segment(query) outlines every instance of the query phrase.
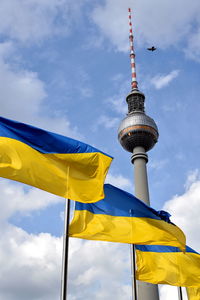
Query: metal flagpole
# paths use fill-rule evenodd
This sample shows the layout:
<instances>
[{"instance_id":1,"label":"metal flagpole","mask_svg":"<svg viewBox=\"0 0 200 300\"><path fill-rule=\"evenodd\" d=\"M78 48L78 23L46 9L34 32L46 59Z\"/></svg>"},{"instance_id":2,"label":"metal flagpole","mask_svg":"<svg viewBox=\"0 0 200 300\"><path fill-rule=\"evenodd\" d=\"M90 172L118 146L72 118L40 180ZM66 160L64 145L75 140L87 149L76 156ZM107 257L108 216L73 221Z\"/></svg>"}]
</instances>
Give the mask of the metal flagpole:
<instances>
[{"instance_id":1,"label":"metal flagpole","mask_svg":"<svg viewBox=\"0 0 200 300\"><path fill-rule=\"evenodd\" d=\"M67 288L68 270L68 258L69 240L69 228L70 210L70 200L68 199L66 199L64 221L64 227L63 242L63 246L62 265L62 270L61 289L61 300L67 300Z\"/></svg>"},{"instance_id":2,"label":"metal flagpole","mask_svg":"<svg viewBox=\"0 0 200 300\"><path fill-rule=\"evenodd\" d=\"M130 245L131 257L131 261L132 277L132 298L133 300L137 300L137 291L136 276L136 269L135 254L135 248L134 244L132 244Z\"/></svg>"},{"instance_id":3,"label":"metal flagpole","mask_svg":"<svg viewBox=\"0 0 200 300\"><path fill-rule=\"evenodd\" d=\"M178 290L179 300L183 300L182 289L181 287L178 287Z\"/></svg>"},{"instance_id":4,"label":"metal flagpole","mask_svg":"<svg viewBox=\"0 0 200 300\"><path fill-rule=\"evenodd\" d=\"M137 300L137 291L136 274L136 269L135 252L135 246L134 244L130 244L131 263L132 279L132 298L133 300ZM134 210L130 209L130 217L133 217L133 211ZM134 233L133 232L133 227L132 230L132 237Z\"/></svg>"}]
</instances>

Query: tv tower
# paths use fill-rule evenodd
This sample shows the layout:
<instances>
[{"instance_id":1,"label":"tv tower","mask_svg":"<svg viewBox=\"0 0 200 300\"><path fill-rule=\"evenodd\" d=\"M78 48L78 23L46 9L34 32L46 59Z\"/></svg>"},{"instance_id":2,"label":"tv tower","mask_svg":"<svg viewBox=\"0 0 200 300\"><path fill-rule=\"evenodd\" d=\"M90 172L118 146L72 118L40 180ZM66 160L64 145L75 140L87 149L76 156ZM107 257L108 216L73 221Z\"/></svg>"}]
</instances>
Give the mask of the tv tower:
<instances>
[{"instance_id":1,"label":"tv tower","mask_svg":"<svg viewBox=\"0 0 200 300\"><path fill-rule=\"evenodd\" d=\"M130 52L132 79L131 83L132 91L126 96L126 101L128 105L128 112L126 117L122 121L118 130L118 140L124 149L132 153L131 161L134 165L135 196L149 205L150 204L149 197L148 182L146 164L149 161L146 152L153 148L158 139L158 129L153 119L146 115L144 107L145 95L139 91L136 76L135 54L134 49L134 43L131 16L131 8L128 9L129 15L129 30ZM155 285L139 281L137 283L137 290L138 300L159 300L158 287Z\"/></svg>"}]
</instances>

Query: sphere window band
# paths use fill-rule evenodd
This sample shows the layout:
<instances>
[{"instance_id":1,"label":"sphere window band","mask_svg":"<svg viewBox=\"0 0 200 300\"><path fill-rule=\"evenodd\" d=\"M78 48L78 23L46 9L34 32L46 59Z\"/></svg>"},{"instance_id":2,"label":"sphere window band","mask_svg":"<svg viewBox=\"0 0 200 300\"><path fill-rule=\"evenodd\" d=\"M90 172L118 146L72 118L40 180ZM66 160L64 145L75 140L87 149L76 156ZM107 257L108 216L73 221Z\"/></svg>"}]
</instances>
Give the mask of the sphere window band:
<instances>
[{"instance_id":1,"label":"sphere window band","mask_svg":"<svg viewBox=\"0 0 200 300\"><path fill-rule=\"evenodd\" d=\"M119 134L119 138L121 138L124 134L128 133L129 136L131 133L134 134L134 131L139 129L140 130L144 129L145 132L146 130L151 132L154 136L155 135L157 138L158 137L158 132L153 128L149 126L145 125L133 125L135 126L131 126L122 130ZM157 141L157 139L156 137L156 141Z\"/></svg>"},{"instance_id":2,"label":"sphere window band","mask_svg":"<svg viewBox=\"0 0 200 300\"><path fill-rule=\"evenodd\" d=\"M158 139L158 132L153 128L147 125L133 125L135 126L130 126L121 130L119 133L118 138L123 148L128 151L132 153L134 148L140 146L141 148L141 146L146 150L144 151L148 151L153 148Z\"/></svg>"}]
</instances>

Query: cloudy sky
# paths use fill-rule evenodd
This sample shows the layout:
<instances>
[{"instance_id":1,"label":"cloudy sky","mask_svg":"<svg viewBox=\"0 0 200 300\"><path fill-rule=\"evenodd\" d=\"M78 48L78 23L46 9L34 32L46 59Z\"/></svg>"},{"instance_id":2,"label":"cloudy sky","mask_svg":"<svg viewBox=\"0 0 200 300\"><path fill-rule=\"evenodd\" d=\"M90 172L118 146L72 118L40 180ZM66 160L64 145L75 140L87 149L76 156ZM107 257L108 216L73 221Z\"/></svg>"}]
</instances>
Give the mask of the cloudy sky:
<instances>
[{"instance_id":1,"label":"cloudy sky","mask_svg":"<svg viewBox=\"0 0 200 300\"><path fill-rule=\"evenodd\" d=\"M200 168L199 161L200 141L199 137L200 117L200 85L199 81L200 69L200 7L199 0L190 1L190 5L184 0L134 0L9 0L0 0L0 99L2 116L31 124L84 141L115 157L106 181L133 193L133 170L130 160L130 154L122 149L117 140L117 130L120 122L127 112L125 99L130 90L129 33L127 7L133 8L133 18L138 82L140 90L146 94L146 111L157 123L160 135L158 144L149 153L148 169L151 204L156 209L167 209L172 215L172 220L184 230L187 236L188 245L200 252L200 242L198 238L200 194ZM59 300L61 269L64 199L24 185L1 179L0 210L0 300ZM124 300L131 299L130 246L117 244L70 239L69 291L69 300L109 300L114 296L116 300ZM160 286L160 300L178 299L176 288ZM152 53L145 49L154 45L158 50Z\"/></svg>"}]
</instances>

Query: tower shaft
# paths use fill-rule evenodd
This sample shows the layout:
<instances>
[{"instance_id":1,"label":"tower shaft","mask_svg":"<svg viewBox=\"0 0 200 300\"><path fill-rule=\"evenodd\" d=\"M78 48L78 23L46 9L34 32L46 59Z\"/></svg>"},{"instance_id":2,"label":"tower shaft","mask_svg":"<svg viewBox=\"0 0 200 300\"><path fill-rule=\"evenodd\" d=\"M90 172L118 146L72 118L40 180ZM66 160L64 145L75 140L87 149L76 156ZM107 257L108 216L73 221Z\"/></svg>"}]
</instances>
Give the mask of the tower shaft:
<instances>
[{"instance_id":1,"label":"tower shaft","mask_svg":"<svg viewBox=\"0 0 200 300\"><path fill-rule=\"evenodd\" d=\"M135 147L133 151L132 160L133 165L134 163L134 174L135 196L144 202L149 205L150 203L149 197L148 180L147 173L146 164L148 161L148 157L143 147ZM158 287L157 285L153 285L153 284L140 281L137 281L137 296L138 300L159 300Z\"/></svg>"},{"instance_id":2,"label":"tower shaft","mask_svg":"<svg viewBox=\"0 0 200 300\"><path fill-rule=\"evenodd\" d=\"M147 173L146 164L148 160L148 157L143 147L135 147L133 151L133 154L131 159L133 164L134 164L134 178L135 192L135 196L144 202L149 205L150 204L149 195L148 182Z\"/></svg>"}]
</instances>

